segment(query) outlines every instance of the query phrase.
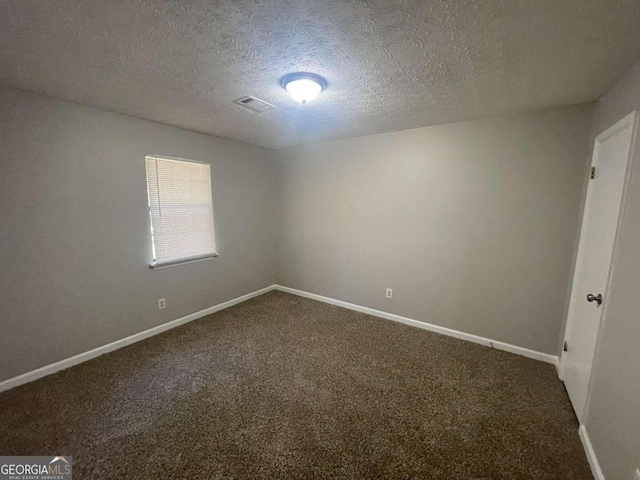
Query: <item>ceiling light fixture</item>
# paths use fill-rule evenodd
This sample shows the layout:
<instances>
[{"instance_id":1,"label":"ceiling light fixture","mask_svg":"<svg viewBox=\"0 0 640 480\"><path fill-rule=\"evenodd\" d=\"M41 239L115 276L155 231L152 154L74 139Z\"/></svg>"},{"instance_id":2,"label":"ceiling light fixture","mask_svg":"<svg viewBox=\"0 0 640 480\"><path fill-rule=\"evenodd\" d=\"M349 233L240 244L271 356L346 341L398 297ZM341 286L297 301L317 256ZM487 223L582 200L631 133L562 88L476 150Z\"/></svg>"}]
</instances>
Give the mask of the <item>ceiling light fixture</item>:
<instances>
[{"instance_id":1,"label":"ceiling light fixture","mask_svg":"<svg viewBox=\"0 0 640 480\"><path fill-rule=\"evenodd\" d=\"M316 74L298 72L300 73L291 73L282 78L281 84L293 99L304 105L314 100L327 85L326 79Z\"/></svg>"}]
</instances>

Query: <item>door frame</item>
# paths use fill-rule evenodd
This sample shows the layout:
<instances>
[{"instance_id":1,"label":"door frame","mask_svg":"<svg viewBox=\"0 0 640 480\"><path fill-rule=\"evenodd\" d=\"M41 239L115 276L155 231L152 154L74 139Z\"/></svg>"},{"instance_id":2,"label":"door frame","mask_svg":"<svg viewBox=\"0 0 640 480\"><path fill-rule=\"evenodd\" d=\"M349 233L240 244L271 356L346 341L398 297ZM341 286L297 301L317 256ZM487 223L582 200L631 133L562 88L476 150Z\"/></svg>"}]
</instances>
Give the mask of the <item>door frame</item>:
<instances>
[{"instance_id":1,"label":"door frame","mask_svg":"<svg viewBox=\"0 0 640 480\"><path fill-rule=\"evenodd\" d=\"M638 139L638 110L634 110L620 120L596 136L593 146L589 168L590 169L602 143L609 138L629 126L632 130L622 193L614 237L612 253L608 271L605 289L603 293L605 301L600 316L589 379L589 383L583 413L583 418L588 411L592 387L592 375L593 363L598 351L604 325L608 311L608 301L613 271L612 267L618 252L618 239L627 198L628 188L631 177L634 156ZM568 342L568 334L571 326L570 309L571 299L575 282L575 277L581 266L581 260L578 256L578 252L586 208L590 199L593 194L593 190L589 188L591 184L587 184L587 190L583 207L578 240L576 247L576 261L571 279L571 287L569 291L568 305L564 330L563 341ZM565 352L561 350L560 367L560 378L565 379Z\"/></svg>"}]
</instances>

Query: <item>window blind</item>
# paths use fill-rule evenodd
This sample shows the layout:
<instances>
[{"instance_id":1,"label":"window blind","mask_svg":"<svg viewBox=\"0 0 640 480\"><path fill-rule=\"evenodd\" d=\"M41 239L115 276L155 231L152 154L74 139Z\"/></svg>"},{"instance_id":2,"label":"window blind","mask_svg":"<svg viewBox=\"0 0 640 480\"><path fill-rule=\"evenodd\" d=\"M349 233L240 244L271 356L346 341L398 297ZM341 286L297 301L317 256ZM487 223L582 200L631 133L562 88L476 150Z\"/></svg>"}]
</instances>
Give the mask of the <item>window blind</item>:
<instances>
[{"instance_id":1,"label":"window blind","mask_svg":"<svg viewBox=\"0 0 640 480\"><path fill-rule=\"evenodd\" d=\"M151 233L153 260L152 267L162 267L217 256L214 228L210 165L191 161L154 156L146 156L146 164L148 199L151 222Z\"/></svg>"}]
</instances>

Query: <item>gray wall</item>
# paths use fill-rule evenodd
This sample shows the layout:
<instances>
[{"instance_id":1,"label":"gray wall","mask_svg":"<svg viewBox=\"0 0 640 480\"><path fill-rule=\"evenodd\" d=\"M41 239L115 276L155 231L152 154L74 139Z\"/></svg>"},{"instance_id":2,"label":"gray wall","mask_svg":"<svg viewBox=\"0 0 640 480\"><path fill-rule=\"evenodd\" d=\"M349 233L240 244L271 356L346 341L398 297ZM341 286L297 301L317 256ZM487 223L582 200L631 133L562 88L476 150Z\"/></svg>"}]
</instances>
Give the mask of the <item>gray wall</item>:
<instances>
[{"instance_id":1,"label":"gray wall","mask_svg":"<svg viewBox=\"0 0 640 480\"><path fill-rule=\"evenodd\" d=\"M266 150L25 92L0 87L0 258L0 381L68 357L273 284L275 279L274 212L275 165L268 161ZM144 156L153 153L211 162L216 231L220 257L213 260L156 271L149 270L150 249ZM167 298L167 308L159 312L156 299Z\"/></svg>"},{"instance_id":2,"label":"gray wall","mask_svg":"<svg viewBox=\"0 0 640 480\"><path fill-rule=\"evenodd\" d=\"M0 246L3 262L0 278L2 321L0 325L0 381L236 297L274 282L556 355L575 239L592 106L588 105L377 135L274 152L4 87L0 91L0 166ZM143 155L151 153L211 161L217 239L221 255L217 260L157 271L147 269L150 254ZM168 308L158 312L156 300L166 296ZM392 301L383 298L386 286L395 289Z\"/></svg>"},{"instance_id":3,"label":"gray wall","mask_svg":"<svg viewBox=\"0 0 640 480\"><path fill-rule=\"evenodd\" d=\"M277 151L279 174L278 283L287 286L555 355L564 318L588 150L592 105L582 105L511 116L382 134ZM385 287L394 288L394 299L384 299Z\"/></svg>"},{"instance_id":4,"label":"gray wall","mask_svg":"<svg viewBox=\"0 0 640 480\"><path fill-rule=\"evenodd\" d=\"M613 268L609 295L605 304L605 310L594 361L585 425L607 480L629 480L634 478L634 470L640 467L640 236L640 139L636 137L631 165L631 179L628 185L622 213L621 224L614 251ZM594 116L591 144L596 136L635 109L640 110L640 62L632 68L598 101Z\"/></svg>"}]
</instances>

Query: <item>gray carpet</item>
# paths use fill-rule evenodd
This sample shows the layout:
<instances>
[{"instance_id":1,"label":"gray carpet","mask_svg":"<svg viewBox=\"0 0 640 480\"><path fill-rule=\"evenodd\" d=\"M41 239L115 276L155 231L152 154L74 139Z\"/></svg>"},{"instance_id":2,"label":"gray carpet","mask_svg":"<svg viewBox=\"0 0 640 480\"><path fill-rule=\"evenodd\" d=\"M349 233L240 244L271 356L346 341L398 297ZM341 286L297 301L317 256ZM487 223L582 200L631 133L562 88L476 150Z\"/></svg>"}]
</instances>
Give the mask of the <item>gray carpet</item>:
<instances>
[{"instance_id":1,"label":"gray carpet","mask_svg":"<svg viewBox=\"0 0 640 480\"><path fill-rule=\"evenodd\" d=\"M74 478L149 479L203 478L212 479L412 479L592 479L577 433L578 427L563 386L551 365L280 292L273 292L62 372L0 394L0 455L73 455Z\"/></svg>"}]
</instances>

